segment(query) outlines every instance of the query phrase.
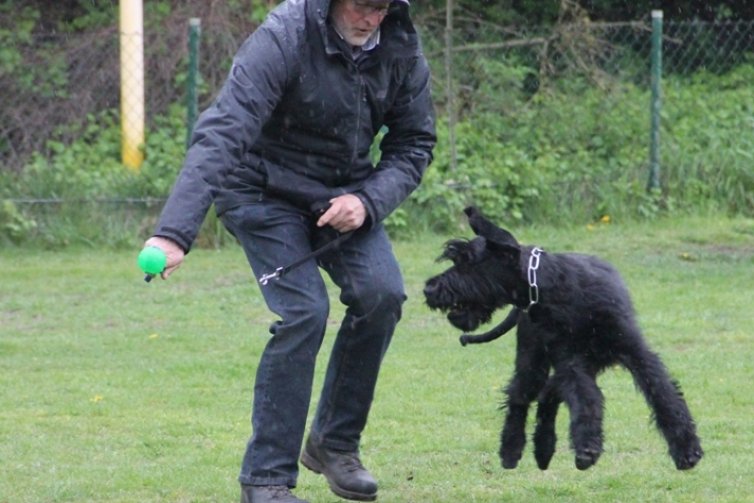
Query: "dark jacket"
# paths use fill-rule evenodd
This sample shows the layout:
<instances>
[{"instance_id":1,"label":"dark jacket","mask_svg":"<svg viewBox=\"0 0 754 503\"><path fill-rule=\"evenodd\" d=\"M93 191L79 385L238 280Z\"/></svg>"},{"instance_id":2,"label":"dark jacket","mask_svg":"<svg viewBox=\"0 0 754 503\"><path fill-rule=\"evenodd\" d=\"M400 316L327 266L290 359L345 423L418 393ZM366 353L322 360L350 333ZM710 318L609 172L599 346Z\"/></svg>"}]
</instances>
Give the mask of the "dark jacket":
<instances>
[{"instance_id":1,"label":"dark jacket","mask_svg":"<svg viewBox=\"0 0 754 503\"><path fill-rule=\"evenodd\" d=\"M343 193L353 193L363 200L368 213L368 225L374 225L393 211L419 184L424 171L432 159L432 150L436 141L428 65L408 13L408 3L395 0L381 26L380 45L354 59L347 44L339 38L327 20L329 0L289 0L278 6L238 50L228 78L213 105L201 114L195 126L190 147L182 169L157 225L155 235L171 238L188 251L213 200L218 214L264 195L286 199L304 208ZM369 156L370 146L383 124L388 130L381 142L381 159L374 167Z\"/></svg>"}]
</instances>

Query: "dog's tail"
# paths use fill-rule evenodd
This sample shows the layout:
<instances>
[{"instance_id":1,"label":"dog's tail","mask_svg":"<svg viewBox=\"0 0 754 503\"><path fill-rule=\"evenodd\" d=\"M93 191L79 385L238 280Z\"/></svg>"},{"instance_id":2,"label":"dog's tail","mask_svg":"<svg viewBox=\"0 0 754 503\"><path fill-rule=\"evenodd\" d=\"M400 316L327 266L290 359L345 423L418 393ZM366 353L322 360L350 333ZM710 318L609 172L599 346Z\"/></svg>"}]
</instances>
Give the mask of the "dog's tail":
<instances>
[{"instance_id":1,"label":"dog's tail","mask_svg":"<svg viewBox=\"0 0 754 503\"><path fill-rule=\"evenodd\" d=\"M464 334L460 337L460 341L463 347L464 346L470 343L472 344L489 342L495 340L509 331L517 325L519 315L521 311L519 307L513 307L503 321L488 332L478 335Z\"/></svg>"}]
</instances>

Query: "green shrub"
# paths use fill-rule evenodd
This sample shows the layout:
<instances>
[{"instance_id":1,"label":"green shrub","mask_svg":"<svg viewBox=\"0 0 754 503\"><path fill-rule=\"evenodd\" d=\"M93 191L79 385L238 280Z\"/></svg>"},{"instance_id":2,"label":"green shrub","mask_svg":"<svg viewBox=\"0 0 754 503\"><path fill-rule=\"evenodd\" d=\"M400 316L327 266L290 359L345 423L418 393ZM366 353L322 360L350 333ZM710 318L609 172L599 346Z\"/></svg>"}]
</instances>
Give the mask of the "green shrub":
<instances>
[{"instance_id":1,"label":"green shrub","mask_svg":"<svg viewBox=\"0 0 754 503\"><path fill-rule=\"evenodd\" d=\"M571 78L536 94L530 100L511 107L494 100L463 114L456 128L457 166L451 162L446 117L438 117L438 148L421 186L387 221L388 230L397 236L422 229L438 232L456 231L463 221L462 208L472 203L503 220L522 224L541 223L561 224L594 222L607 215L613 220L651 219L665 213L722 211L746 215L754 215L754 104L750 98L750 83L754 78L754 65L745 65L723 76L707 74L667 78L664 83L661 140L661 191L647 192L649 148L649 92L631 83L600 88L583 79ZM157 118L147 133L144 162L139 172L127 170L120 162L120 132L115 112L91 117L75 143L49 142L50 156L36 155L20 174L0 174L0 196L7 198L58 199L74 203L39 206L18 204L4 205L0 214L0 239L6 243L41 243L53 247L77 243L119 246L147 236L182 164L185 151L185 123L183 106L176 105L164 116ZM200 236L199 245L219 246L229 239L218 220L210 214ZM523 74L517 70L506 73L495 64L486 73L506 76L507 85ZM495 91L490 82L481 88L481 96Z\"/></svg>"},{"instance_id":2,"label":"green shrub","mask_svg":"<svg viewBox=\"0 0 754 503\"><path fill-rule=\"evenodd\" d=\"M19 244L27 240L37 226L36 221L23 214L13 202L9 200L4 200L0 206L0 243L7 243Z\"/></svg>"},{"instance_id":3,"label":"green shrub","mask_svg":"<svg viewBox=\"0 0 754 503\"><path fill-rule=\"evenodd\" d=\"M748 215L754 213L754 105L751 99L750 84L754 78L754 64L739 67L722 78L700 72L690 78L669 80L665 87L665 101L679 105L666 107L664 118L666 126L664 131L663 184L670 193L674 194L685 210L710 209Z\"/></svg>"},{"instance_id":4,"label":"green shrub","mask_svg":"<svg viewBox=\"0 0 754 503\"><path fill-rule=\"evenodd\" d=\"M664 213L722 211L746 215L754 215L754 103L750 98L750 83L754 78L754 65L748 65L722 76L707 74L666 79L662 110L661 149L661 190L647 191L649 172L649 92L629 83L602 89L581 79L570 79L536 95L526 106L465 116L456 128L458 169L450 169L447 127L444 117L439 121L439 141L435 159L420 188L403 207L397 232L410 220L424 228L445 231L457 225L463 206L472 202L506 220L560 224L592 222L607 215L614 220L652 219Z\"/></svg>"},{"instance_id":5,"label":"green shrub","mask_svg":"<svg viewBox=\"0 0 754 503\"><path fill-rule=\"evenodd\" d=\"M533 164L527 154L514 145L500 141L494 118L485 115L473 123L469 121L459 123L456 130L458 164L454 170L451 164L447 147L438 149L433 163L427 171L422 184L405 205L409 217L400 216L411 221L413 229L417 226L435 231L446 231L453 228L460 217L465 206L473 203L485 211L494 212L508 219L519 221L524 219L525 207L531 202L537 200L542 189L540 174L533 170ZM447 144L447 127L440 122L438 129L439 145Z\"/></svg>"},{"instance_id":6,"label":"green shrub","mask_svg":"<svg viewBox=\"0 0 754 503\"><path fill-rule=\"evenodd\" d=\"M75 244L119 246L132 243L137 234L143 235L153 223L160 201L169 191L182 163L184 152L185 126L180 117L180 107L175 107L168 116L158 118L153 128L147 132L146 158L139 173L128 169L120 162L120 129L114 113L106 113L96 117L90 117L78 140L69 145L56 141L48 142L49 158L38 153L20 174L5 173L0 181L0 194L4 197L30 201L22 206L3 206L1 233L6 241L17 243L33 241L51 248ZM135 197L146 201L132 201ZM150 203L149 198L158 199Z\"/></svg>"}]
</instances>

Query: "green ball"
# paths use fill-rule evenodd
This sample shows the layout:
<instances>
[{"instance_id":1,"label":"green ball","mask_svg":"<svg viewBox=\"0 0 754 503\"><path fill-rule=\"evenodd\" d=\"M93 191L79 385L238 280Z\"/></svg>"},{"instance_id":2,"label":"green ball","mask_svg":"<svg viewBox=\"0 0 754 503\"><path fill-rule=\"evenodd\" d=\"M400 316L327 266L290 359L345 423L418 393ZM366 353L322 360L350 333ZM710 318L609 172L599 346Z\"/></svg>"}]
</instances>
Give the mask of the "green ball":
<instances>
[{"instance_id":1,"label":"green ball","mask_svg":"<svg viewBox=\"0 0 754 503\"><path fill-rule=\"evenodd\" d=\"M159 248L152 246L148 246L143 249L138 256L137 262L142 271L147 274L156 275L161 273L165 268L167 260L166 254Z\"/></svg>"}]
</instances>

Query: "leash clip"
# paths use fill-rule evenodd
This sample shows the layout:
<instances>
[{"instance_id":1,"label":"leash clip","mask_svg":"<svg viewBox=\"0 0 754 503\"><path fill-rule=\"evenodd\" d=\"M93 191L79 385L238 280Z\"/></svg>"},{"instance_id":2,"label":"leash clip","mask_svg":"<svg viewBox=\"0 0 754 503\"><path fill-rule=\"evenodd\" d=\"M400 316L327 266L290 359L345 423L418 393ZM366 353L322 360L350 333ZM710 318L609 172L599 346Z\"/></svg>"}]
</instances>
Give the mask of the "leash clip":
<instances>
[{"instance_id":1,"label":"leash clip","mask_svg":"<svg viewBox=\"0 0 754 503\"><path fill-rule=\"evenodd\" d=\"M259 279L259 282L262 286L267 285L270 280L278 278L282 276L284 267L280 266L273 272L262 275Z\"/></svg>"}]
</instances>

